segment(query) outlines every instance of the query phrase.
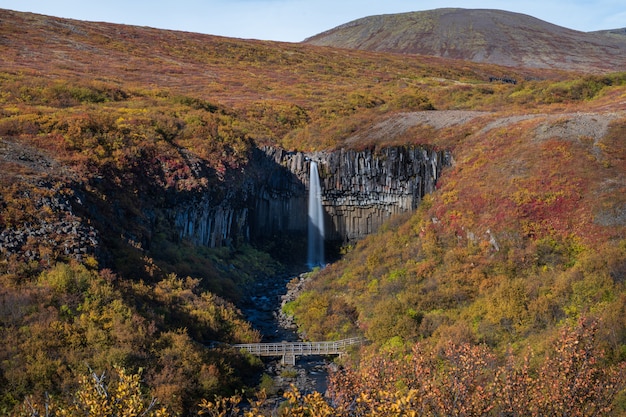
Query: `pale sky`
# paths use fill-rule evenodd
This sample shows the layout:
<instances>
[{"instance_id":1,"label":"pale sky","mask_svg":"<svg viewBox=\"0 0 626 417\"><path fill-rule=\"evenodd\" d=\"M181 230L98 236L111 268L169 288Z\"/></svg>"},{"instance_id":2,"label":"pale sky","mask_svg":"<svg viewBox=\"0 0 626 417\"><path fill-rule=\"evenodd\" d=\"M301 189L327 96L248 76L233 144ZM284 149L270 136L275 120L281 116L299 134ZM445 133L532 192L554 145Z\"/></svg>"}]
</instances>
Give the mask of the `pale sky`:
<instances>
[{"instance_id":1,"label":"pale sky","mask_svg":"<svg viewBox=\"0 0 626 417\"><path fill-rule=\"evenodd\" d=\"M622 28L626 27L626 0L525 0L521 1L473 0L456 1L448 0L175 0L0 0L0 9L8 9L82 20L110 22L211 34L230 37L297 42L344 23L366 16L426 10L445 7L458 7L470 9L498 9L527 14L545 21L572 29L586 31Z\"/></svg>"}]
</instances>

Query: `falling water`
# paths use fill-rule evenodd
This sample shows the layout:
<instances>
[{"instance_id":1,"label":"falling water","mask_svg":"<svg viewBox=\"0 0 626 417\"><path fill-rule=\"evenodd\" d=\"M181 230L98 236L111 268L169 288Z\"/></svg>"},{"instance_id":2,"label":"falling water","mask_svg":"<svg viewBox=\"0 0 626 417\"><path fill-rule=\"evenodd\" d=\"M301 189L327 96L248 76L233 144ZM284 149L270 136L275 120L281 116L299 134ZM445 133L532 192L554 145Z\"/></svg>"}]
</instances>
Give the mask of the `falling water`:
<instances>
[{"instance_id":1,"label":"falling water","mask_svg":"<svg viewBox=\"0 0 626 417\"><path fill-rule=\"evenodd\" d=\"M317 163L311 160L310 169L309 198L308 215L308 254L307 265L311 268L324 265L324 227L323 210L321 202L321 191Z\"/></svg>"}]
</instances>

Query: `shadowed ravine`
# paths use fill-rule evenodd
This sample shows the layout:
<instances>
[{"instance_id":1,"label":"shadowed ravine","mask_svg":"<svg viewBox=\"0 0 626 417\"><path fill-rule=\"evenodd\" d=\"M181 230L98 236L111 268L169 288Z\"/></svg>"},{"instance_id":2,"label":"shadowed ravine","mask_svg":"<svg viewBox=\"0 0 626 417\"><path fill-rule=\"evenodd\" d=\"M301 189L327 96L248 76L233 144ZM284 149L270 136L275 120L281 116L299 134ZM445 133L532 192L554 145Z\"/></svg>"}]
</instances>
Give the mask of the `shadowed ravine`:
<instances>
[{"instance_id":1,"label":"shadowed ravine","mask_svg":"<svg viewBox=\"0 0 626 417\"><path fill-rule=\"evenodd\" d=\"M245 316L262 335L262 342L280 342L284 341L293 342L299 340L298 334L293 330L282 326L279 317L282 299L287 292L287 285L294 277L290 275L276 277L272 279L257 283L250 291L250 295L245 301L242 310ZM262 359L265 365L265 373L271 376L274 380L277 398L281 397L281 393L293 383L302 392L307 393L312 391L325 392L327 372L326 367L329 363L325 358L317 356L305 356L297 357L295 366L289 365L281 365L281 357L275 357Z\"/></svg>"},{"instance_id":2,"label":"shadowed ravine","mask_svg":"<svg viewBox=\"0 0 626 417\"><path fill-rule=\"evenodd\" d=\"M415 209L424 194L432 191L443 166L450 164L446 154L415 147L383 148L377 152L368 151L344 151L306 155L271 149L265 149L266 161L274 161L267 166L274 173L263 187L265 196L273 196L262 204L257 202L252 230L275 235L297 229L296 224L305 224L308 236L307 265L308 269L325 265L325 246L331 241L353 241L375 232L382 223L397 214ZM298 336L291 326L285 326L279 318L282 299L294 275L277 277L257 283L249 292L249 296L242 309L246 317L263 336L263 343L291 342L298 341ZM266 365L265 373L273 377L278 393L293 384L302 392L318 391L324 393L326 386L325 359L317 356L298 356L295 367L281 364L281 356L263 360ZM295 182L309 192L300 194L286 191L297 189ZM283 231L276 225L286 225ZM308 207L303 213L298 208ZM301 204L308 198L308 204Z\"/></svg>"}]
</instances>

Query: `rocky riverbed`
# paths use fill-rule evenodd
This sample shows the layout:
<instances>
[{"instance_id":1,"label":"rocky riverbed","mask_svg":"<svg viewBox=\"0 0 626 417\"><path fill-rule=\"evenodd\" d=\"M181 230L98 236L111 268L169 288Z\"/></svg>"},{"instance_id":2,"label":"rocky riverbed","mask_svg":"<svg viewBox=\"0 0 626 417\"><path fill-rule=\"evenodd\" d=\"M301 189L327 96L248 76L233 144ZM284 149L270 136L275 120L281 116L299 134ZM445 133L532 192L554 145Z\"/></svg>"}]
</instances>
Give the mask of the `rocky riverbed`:
<instances>
[{"instance_id":1,"label":"rocky riverbed","mask_svg":"<svg viewBox=\"0 0 626 417\"><path fill-rule=\"evenodd\" d=\"M242 310L247 319L262 333L262 342L299 341L299 337L296 326L292 318L282 313L282 307L285 303L295 299L308 278L309 273L303 273L295 277L291 276L278 277L274 279L256 283L250 290L250 294L243 305ZM263 359L266 366L262 384L270 395L270 400L280 401L282 394L294 384L301 393L309 393L313 391L324 392L326 388L326 382L328 361L324 357L305 356L297 358L295 366L281 364L281 358ZM273 381L270 385L268 377Z\"/></svg>"}]
</instances>

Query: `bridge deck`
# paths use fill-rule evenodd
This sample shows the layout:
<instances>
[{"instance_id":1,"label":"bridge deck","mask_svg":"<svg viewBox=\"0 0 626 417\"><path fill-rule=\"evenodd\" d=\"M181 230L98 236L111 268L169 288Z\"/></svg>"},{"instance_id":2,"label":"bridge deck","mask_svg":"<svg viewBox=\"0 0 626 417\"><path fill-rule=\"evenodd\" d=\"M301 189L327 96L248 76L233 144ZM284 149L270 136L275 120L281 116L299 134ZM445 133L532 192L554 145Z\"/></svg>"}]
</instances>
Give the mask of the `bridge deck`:
<instances>
[{"instance_id":1,"label":"bridge deck","mask_svg":"<svg viewBox=\"0 0 626 417\"><path fill-rule=\"evenodd\" d=\"M260 356L283 356L283 363L295 364L295 356L316 355L335 355L345 353L347 347L362 344L363 338L351 338L338 341L308 342L291 342L269 343L237 344L233 346L245 350L253 355Z\"/></svg>"}]
</instances>

